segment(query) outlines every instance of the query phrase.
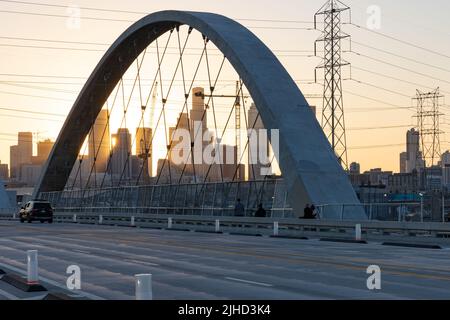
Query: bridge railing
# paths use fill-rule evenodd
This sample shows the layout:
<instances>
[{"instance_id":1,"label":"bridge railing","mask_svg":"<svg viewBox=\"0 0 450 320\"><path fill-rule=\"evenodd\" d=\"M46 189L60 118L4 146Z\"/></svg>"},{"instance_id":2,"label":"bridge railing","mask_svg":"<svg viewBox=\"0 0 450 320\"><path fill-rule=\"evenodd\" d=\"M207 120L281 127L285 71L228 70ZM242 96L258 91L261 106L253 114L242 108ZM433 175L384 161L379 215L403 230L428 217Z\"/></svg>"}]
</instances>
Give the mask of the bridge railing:
<instances>
[{"instance_id":1,"label":"bridge railing","mask_svg":"<svg viewBox=\"0 0 450 320\"><path fill-rule=\"evenodd\" d=\"M163 214L167 215L171 214L180 215L205 216L220 217L235 217L235 209L230 207L226 208L208 207L200 208L178 207L68 207L66 208L56 208L54 212L61 213L77 213L82 214L87 213L110 214L118 214L129 217L130 216L154 214ZM293 210L289 208L272 208L266 210L266 216L272 218L294 218ZM244 211L244 217L253 217L256 209L250 209L246 208Z\"/></svg>"},{"instance_id":2,"label":"bridge railing","mask_svg":"<svg viewBox=\"0 0 450 320\"><path fill-rule=\"evenodd\" d=\"M301 237L314 235L349 238L354 236L356 223L361 224L363 237L376 238L389 236L397 238L415 236L422 241L432 238L450 238L450 224L431 222L403 222L381 221L366 221L312 220L289 218L266 218L223 216L209 216L166 214L135 214L119 212L112 212L106 213L85 211L76 213L70 212L55 212L54 221L58 223L73 223L150 228L204 232L213 233L217 231L217 223L222 232L262 235L275 235L275 228L278 236L291 237ZM13 213L0 213L0 219L13 220Z\"/></svg>"},{"instance_id":3,"label":"bridge railing","mask_svg":"<svg viewBox=\"0 0 450 320\"><path fill-rule=\"evenodd\" d=\"M445 223L449 221L449 215L447 211L442 211L442 207L438 208L433 208L422 203L412 202L403 202L399 203L368 203L359 205L349 204L333 204L317 205L317 211L318 217L322 219L347 220L351 213L356 208L363 208L369 221L374 221L420 222L443 222Z\"/></svg>"}]
</instances>

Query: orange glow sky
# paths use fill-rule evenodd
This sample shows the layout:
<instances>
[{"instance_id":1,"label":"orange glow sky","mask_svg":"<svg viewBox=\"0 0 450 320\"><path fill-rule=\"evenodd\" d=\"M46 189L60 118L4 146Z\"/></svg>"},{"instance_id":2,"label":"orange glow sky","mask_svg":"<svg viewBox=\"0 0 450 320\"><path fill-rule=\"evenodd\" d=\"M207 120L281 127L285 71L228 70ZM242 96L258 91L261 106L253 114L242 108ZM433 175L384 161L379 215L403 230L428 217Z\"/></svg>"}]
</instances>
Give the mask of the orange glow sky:
<instances>
[{"instance_id":1,"label":"orange glow sky","mask_svg":"<svg viewBox=\"0 0 450 320\"><path fill-rule=\"evenodd\" d=\"M2 163L9 163L9 146L15 144L18 131L30 131L38 133L40 139L49 138L56 139L61 126L85 80L90 74L108 47L132 22L90 20L85 17L97 17L135 21L144 15L81 10L81 28L67 28L67 18L30 15L24 13L67 15L66 8L36 6L0 1L0 124L0 159ZM445 95L450 96L450 59L367 32L350 25L346 25L342 28L353 37L352 50L366 56L347 52L342 56L352 64L351 80L343 80L346 117L348 154L349 162L355 161L360 162L363 170L376 167L399 171L399 153L405 150L405 137L408 126L413 127L415 122L411 99L417 89L427 91L438 86ZM190 10L215 12L234 18L313 21L314 14L320 7L323 1L299 0L219 1L177 0L153 1L133 0L125 1L109 0L46 1L29 0L40 3L151 12L168 9ZM450 22L447 16L450 9L450 2L442 0L436 0L432 3L414 0L387 1L380 0L376 2L381 8L381 27L378 31L444 54L450 52ZM315 39L321 34L316 31L302 29L313 26L311 22L306 24L248 21L241 21L265 42L277 55L294 79L309 82L314 79L314 69L321 59L311 57ZM352 7L353 23L365 26L368 15L366 10L374 1L358 0L349 0L344 2ZM95 42L104 45L79 45L54 42L9 39L6 37L68 41ZM322 86L300 82L300 88L304 94L319 94ZM442 130L448 132L447 115L448 107L443 107ZM31 46L66 47L89 50L70 50L28 47ZM447 135L441 137L442 151L448 150ZM310 104L317 105L320 113L322 100L309 99ZM351 70L345 67L342 78L349 79ZM379 50L387 50L399 56L395 57ZM19 113L7 109L17 109L30 111ZM288 54L289 50L310 52ZM32 114L36 111L59 115ZM349 44L345 42L342 49L349 50ZM385 61L391 65L381 63L373 59ZM56 76L51 78L41 77L49 75ZM5 11L20 11L22 14ZM230 86L230 94L235 89Z\"/></svg>"}]
</instances>

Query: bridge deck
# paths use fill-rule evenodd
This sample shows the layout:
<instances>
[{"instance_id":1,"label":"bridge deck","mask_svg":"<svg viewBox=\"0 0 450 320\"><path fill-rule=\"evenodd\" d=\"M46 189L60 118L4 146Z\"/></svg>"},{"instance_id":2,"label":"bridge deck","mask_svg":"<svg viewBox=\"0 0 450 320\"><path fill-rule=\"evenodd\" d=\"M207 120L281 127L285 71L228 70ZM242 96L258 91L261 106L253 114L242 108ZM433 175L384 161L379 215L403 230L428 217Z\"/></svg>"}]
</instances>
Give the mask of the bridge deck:
<instances>
[{"instance_id":1,"label":"bridge deck","mask_svg":"<svg viewBox=\"0 0 450 320\"><path fill-rule=\"evenodd\" d=\"M415 298L419 299L450 298L450 249L436 250L412 248L388 247L375 243L365 245L321 242L317 240L299 240L198 233L71 224L43 225L39 224L23 225L16 222L0 222L0 268L26 270L26 250L33 249L39 250L40 275L55 284L66 285L66 268L73 264L80 265L82 272L82 290L98 297L109 299L134 299L134 273L152 273L154 278L153 290L155 299L382 299ZM382 290L377 292L369 291L366 286L366 267L374 264L380 266L382 271Z\"/></svg>"}]
</instances>

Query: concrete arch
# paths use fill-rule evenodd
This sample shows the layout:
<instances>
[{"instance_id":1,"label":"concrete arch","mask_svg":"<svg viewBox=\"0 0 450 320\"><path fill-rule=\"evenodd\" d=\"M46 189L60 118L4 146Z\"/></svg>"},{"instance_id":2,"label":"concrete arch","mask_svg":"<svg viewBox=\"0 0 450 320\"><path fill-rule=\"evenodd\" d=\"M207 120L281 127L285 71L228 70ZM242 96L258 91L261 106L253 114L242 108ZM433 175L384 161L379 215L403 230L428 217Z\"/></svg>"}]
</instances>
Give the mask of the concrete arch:
<instances>
[{"instance_id":1,"label":"concrete arch","mask_svg":"<svg viewBox=\"0 0 450 320\"><path fill-rule=\"evenodd\" d=\"M310 109L306 100L291 77L273 53L250 31L235 21L217 14L197 12L173 11L161 11L144 17L126 30L108 50L94 70L81 91L66 120L44 169L38 185L35 190L35 197L42 192L59 191L64 188L83 142L102 107L122 75L141 52L159 36L179 25L188 25L208 37L221 51L227 58L243 80L258 108L266 129L280 129L280 156L278 160L290 195L289 203L300 216L306 203L325 204L343 204L360 205L356 195L345 173L338 162L320 126ZM365 218L364 212L355 208L351 214L353 218Z\"/></svg>"}]
</instances>

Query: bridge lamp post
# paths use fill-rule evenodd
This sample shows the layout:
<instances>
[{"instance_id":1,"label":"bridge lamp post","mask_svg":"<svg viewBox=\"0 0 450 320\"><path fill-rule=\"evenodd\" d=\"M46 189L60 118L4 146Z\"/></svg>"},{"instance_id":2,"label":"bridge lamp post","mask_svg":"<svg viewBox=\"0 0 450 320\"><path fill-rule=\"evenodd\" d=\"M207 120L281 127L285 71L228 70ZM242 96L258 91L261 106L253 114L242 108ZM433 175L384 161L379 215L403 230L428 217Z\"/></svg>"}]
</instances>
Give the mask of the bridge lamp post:
<instances>
[{"instance_id":1,"label":"bridge lamp post","mask_svg":"<svg viewBox=\"0 0 450 320\"><path fill-rule=\"evenodd\" d=\"M421 202L421 222L425 221L424 220L424 215L423 208L424 210L424 205L423 201L424 193L420 192L419 194Z\"/></svg>"}]
</instances>

